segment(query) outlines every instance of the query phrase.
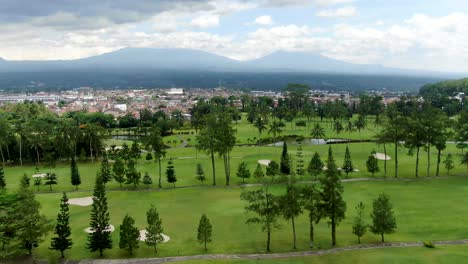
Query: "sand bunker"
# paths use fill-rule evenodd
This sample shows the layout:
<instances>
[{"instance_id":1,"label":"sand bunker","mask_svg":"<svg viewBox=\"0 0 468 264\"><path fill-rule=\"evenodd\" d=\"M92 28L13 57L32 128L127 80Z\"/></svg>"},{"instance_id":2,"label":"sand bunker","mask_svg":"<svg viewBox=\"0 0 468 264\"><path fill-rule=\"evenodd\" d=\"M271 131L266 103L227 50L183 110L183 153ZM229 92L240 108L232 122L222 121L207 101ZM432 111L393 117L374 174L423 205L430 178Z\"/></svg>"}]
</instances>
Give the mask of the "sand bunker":
<instances>
[{"instance_id":1,"label":"sand bunker","mask_svg":"<svg viewBox=\"0 0 468 264\"><path fill-rule=\"evenodd\" d=\"M178 157L178 159L194 159L197 157Z\"/></svg>"},{"instance_id":2,"label":"sand bunker","mask_svg":"<svg viewBox=\"0 0 468 264\"><path fill-rule=\"evenodd\" d=\"M268 166L271 161L272 160L258 160L258 163L262 165Z\"/></svg>"},{"instance_id":3,"label":"sand bunker","mask_svg":"<svg viewBox=\"0 0 468 264\"><path fill-rule=\"evenodd\" d=\"M31 176L34 178L43 178L47 176L47 174L46 173L43 173L39 174L35 174Z\"/></svg>"},{"instance_id":4,"label":"sand bunker","mask_svg":"<svg viewBox=\"0 0 468 264\"><path fill-rule=\"evenodd\" d=\"M141 241L145 241L146 237L146 230L140 230L140 236L139 240ZM161 234L162 238L163 236L163 242L161 243L165 243L169 241L170 239L170 237L162 233Z\"/></svg>"},{"instance_id":5,"label":"sand bunker","mask_svg":"<svg viewBox=\"0 0 468 264\"><path fill-rule=\"evenodd\" d=\"M375 153L374 156L376 159L383 160L390 160L391 158L391 157L382 153Z\"/></svg>"},{"instance_id":6,"label":"sand bunker","mask_svg":"<svg viewBox=\"0 0 468 264\"><path fill-rule=\"evenodd\" d=\"M89 228L84 229L85 232L89 234L92 233L94 233L94 231L91 227L87 227ZM109 225L107 229L106 227L106 231L113 232L115 229L113 225Z\"/></svg>"},{"instance_id":7,"label":"sand bunker","mask_svg":"<svg viewBox=\"0 0 468 264\"><path fill-rule=\"evenodd\" d=\"M69 199L69 204L74 205L84 206L88 206L92 205L93 202L92 198L93 198L92 196L88 196L88 197L77 198L73 198Z\"/></svg>"}]
</instances>

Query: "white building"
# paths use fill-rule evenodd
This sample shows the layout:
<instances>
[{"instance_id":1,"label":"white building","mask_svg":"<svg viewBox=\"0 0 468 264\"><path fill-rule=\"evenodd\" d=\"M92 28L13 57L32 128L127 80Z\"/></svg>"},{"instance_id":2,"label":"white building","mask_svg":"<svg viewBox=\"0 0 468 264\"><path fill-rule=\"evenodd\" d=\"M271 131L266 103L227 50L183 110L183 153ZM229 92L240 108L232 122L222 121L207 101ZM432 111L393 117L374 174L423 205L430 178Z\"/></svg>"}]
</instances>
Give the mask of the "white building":
<instances>
[{"instance_id":1,"label":"white building","mask_svg":"<svg viewBox=\"0 0 468 264\"><path fill-rule=\"evenodd\" d=\"M127 105L125 104L116 104L115 103L114 108L121 110L121 111L126 112L127 110Z\"/></svg>"},{"instance_id":2,"label":"white building","mask_svg":"<svg viewBox=\"0 0 468 264\"><path fill-rule=\"evenodd\" d=\"M169 95L183 95L184 93L184 89L182 88L170 88L168 92L166 93Z\"/></svg>"}]
</instances>

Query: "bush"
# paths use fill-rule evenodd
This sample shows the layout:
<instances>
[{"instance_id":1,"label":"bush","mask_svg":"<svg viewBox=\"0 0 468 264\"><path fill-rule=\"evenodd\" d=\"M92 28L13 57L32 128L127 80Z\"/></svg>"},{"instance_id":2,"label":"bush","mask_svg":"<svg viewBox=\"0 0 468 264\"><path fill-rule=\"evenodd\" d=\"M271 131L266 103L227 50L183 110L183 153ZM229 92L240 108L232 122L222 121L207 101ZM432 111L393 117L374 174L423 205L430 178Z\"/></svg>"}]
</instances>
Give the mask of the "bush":
<instances>
[{"instance_id":1,"label":"bush","mask_svg":"<svg viewBox=\"0 0 468 264\"><path fill-rule=\"evenodd\" d=\"M427 241L423 242L424 247L429 248L435 248L435 245L431 242L433 241Z\"/></svg>"}]
</instances>

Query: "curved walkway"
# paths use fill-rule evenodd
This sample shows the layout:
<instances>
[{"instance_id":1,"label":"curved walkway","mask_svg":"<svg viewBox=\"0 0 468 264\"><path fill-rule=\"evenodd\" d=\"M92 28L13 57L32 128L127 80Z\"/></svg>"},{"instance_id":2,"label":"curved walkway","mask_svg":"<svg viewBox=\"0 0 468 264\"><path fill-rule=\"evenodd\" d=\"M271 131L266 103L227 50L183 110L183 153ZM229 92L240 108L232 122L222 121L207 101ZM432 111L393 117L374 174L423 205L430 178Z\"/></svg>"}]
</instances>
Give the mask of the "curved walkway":
<instances>
[{"instance_id":1,"label":"curved walkway","mask_svg":"<svg viewBox=\"0 0 468 264\"><path fill-rule=\"evenodd\" d=\"M324 255L350 251L351 251L386 248L398 248L423 246L423 242L402 242L398 243L390 243L372 244L343 247L321 250L317 250L294 252L263 254L210 254L202 255L180 256L157 258L125 259L88 259L79 261L80 264L122 264L126 263L139 264L145 264L152 263L152 264L173 262L193 260L210 260L221 259L225 260L232 259L274 259L313 256ZM468 239L462 239L460 240L453 240L433 241L433 245L463 245L468 244Z\"/></svg>"}]
</instances>

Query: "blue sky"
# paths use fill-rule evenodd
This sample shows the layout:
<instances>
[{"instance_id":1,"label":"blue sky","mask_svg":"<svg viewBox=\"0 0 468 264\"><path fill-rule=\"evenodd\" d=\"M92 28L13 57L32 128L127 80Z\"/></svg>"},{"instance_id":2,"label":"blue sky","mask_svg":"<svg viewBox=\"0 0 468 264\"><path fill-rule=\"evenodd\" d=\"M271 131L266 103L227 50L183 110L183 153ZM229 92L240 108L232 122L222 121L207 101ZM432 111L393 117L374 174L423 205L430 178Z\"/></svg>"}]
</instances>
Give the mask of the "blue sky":
<instances>
[{"instance_id":1,"label":"blue sky","mask_svg":"<svg viewBox=\"0 0 468 264\"><path fill-rule=\"evenodd\" d=\"M278 50L313 52L348 62L380 64L391 67L464 72L468 72L468 0L392 0L252 0L126 0L104 1L85 0L67 1L43 0L0 0L0 57L10 60L35 60L74 59L96 55L127 47L181 48L198 49L240 60L254 59Z\"/></svg>"}]
</instances>

